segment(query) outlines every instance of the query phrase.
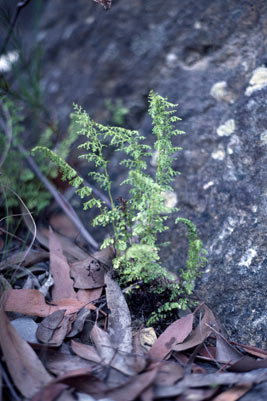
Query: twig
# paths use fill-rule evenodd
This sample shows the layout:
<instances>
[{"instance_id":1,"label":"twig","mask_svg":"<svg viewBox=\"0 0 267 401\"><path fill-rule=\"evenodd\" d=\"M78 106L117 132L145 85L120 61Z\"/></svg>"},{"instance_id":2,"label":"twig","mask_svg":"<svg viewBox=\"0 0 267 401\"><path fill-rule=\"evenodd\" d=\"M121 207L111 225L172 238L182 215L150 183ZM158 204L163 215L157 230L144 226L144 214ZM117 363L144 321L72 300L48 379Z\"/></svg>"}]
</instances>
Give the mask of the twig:
<instances>
[{"instance_id":1,"label":"twig","mask_svg":"<svg viewBox=\"0 0 267 401\"><path fill-rule=\"evenodd\" d=\"M10 25L8 33L1 49L0 54L1 55L4 53L7 47L9 41L12 34L17 21L21 10L29 4L31 0L22 0L24 1L19 1L17 4L16 12L15 13L12 21Z\"/></svg>"},{"instance_id":2,"label":"twig","mask_svg":"<svg viewBox=\"0 0 267 401\"><path fill-rule=\"evenodd\" d=\"M252 383L260 383L267 380L267 369L258 369L250 372L244 373L222 373L192 374L184 377L178 384L171 386L155 386L154 395L157 398L164 398L173 397L182 394L186 390L190 388L194 388L219 385L228 385Z\"/></svg>"},{"instance_id":3,"label":"twig","mask_svg":"<svg viewBox=\"0 0 267 401\"><path fill-rule=\"evenodd\" d=\"M78 216L70 204L66 200L63 195L56 190L56 189L43 174L40 170L38 166L35 162L32 157L28 155L26 149L21 145L17 145L17 147L21 153L25 158L29 166L36 175L45 186L54 198L58 204L70 219L83 237L89 245L91 245L94 249L98 249L99 245L86 229Z\"/></svg>"},{"instance_id":4,"label":"twig","mask_svg":"<svg viewBox=\"0 0 267 401\"><path fill-rule=\"evenodd\" d=\"M26 242L22 239L16 235L8 231L1 227L0 228L0 233L2 232L16 239L21 242L23 243L21 244L26 244ZM0 223L2 220L1 218ZM21 215L20 213L19 215Z\"/></svg>"},{"instance_id":5,"label":"twig","mask_svg":"<svg viewBox=\"0 0 267 401\"><path fill-rule=\"evenodd\" d=\"M4 116L6 120L6 123L3 122L1 118L0 120L0 124L4 132L6 139L4 151L0 157L0 168L1 168L5 161L9 151L11 145L12 139L12 122L11 117L7 108L6 109L1 99L0 101L0 105L2 109Z\"/></svg>"}]
</instances>

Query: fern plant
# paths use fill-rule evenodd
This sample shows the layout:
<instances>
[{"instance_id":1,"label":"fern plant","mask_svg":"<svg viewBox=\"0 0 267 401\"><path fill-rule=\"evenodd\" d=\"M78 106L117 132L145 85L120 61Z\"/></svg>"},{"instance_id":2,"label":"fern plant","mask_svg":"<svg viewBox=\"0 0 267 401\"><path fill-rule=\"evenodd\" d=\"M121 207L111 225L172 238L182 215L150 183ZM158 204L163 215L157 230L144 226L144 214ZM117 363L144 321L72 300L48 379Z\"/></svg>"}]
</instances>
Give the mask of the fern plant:
<instances>
[{"instance_id":1,"label":"fern plant","mask_svg":"<svg viewBox=\"0 0 267 401\"><path fill-rule=\"evenodd\" d=\"M99 212L92 222L94 226L112 227L112 235L106 238L101 247L114 246L116 253L113 263L114 268L118 271L120 280L123 285L128 285L140 280L145 283L150 283L153 292L163 293L167 291L170 299L151 315L148 324L154 323L159 319L166 317L169 312L177 308L185 309L190 301L188 296L192 293L195 279L198 275L199 269L206 260L204 256L205 251L201 242L198 237L195 225L190 220L179 218L175 222L181 221L188 229L189 247L187 263L185 268L178 279L162 266L159 255L160 247L157 241L159 233L168 230L167 219L170 213L177 212L178 208L167 206L165 193L171 190L171 183L179 172L175 171L172 166L181 148L173 145L173 137L185 133L174 128L174 124L181 119L174 115L176 106L161 96L151 91L149 95L149 113L152 119L153 125L152 133L155 139L153 147L144 143L145 138L138 131L130 130L119 127L108 127L95 122L90 117L81 107L74 105L76 123L80 128L78 133L86 137L86 141L78 147L86 152L79 157L87 160L93 167L89 174L98 185L107 193L111 206L110 210L102 200L95 197L90 189L84 184L83 180L73 168L66 163L64 159L46 147L35 147L32 152L38 152L51 160L58 166L62 173L62 178L77 188L77 192L81 198L88 197L84 204L84 209L96 207ZM110 177L109 162L104 156L106 146L113 146L117 152L124 152L125 158L119 163L127 169L129 176L120 184L130 186L129 199L119 198L119 202L115 202L112 195L112 183ZM154 177L148 174L147 161L155 152L157 153L157 165Z\"/></svg>"}]
</instances>

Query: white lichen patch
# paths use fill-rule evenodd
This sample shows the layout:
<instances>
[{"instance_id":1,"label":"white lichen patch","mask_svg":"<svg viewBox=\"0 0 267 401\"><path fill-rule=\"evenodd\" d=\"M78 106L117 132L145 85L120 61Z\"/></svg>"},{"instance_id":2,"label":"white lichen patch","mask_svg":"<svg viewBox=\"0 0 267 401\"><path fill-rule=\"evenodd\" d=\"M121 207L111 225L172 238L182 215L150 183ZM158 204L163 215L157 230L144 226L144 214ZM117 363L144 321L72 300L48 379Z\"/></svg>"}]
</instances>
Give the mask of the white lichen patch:
<instances>
[{"instance_id":1,"label":"white lichen patch","mask_svg":"<svg viewBox=\"0 0 267 401\"><path fill-rule=\"evenodd\" d=\"M224 239L230 237L230 236L234 230L238 222L238 218L233 218L229 216L222 226L222 228L219 233L215 238L213 242L210 247L210 253L213 253L220 254L224 245Z\"/></svg>"},{"instance_id":2,"label":"white lichen patch","mask_svg":"<svg viewBox=\"0 0 267 401\"><path fill-rule=\"evenodd\" d=\"M178 59L176 54L171 52L166 55L166 64L170 67L172 67L177 64L177 59Z\"/></svg>"},{"instance_id":3,"label":"white lichen patch","mask_svg":"<svg viewBox=\"0 0 267 401\"><path fill-rule=\"evenodd\" d=\"M217 128L217 132L218 136L230 136L235 130L235 123L234 119L230 119L225 122L225 123L221 125Z\"/></svg>"},{"instance_id":4,"label":"white lichen patch","mask_svg":"<svg viewBox=\"0 0 267 401\"><path fill-rule=\"evenodd\" d=\"M165 204L166 207L171 208L175 207L176 206L178 201L177 194L175 192L171 191L166 191L162 193L163 197L166 199Z\"/></svg>"},{"instance_id":5,"label":"white lichen patch","mask_svg":"<svg viewBox=\"0 0 267 401\"><path fill-rule=\"evenodd\" d=\"M229 142L227 146L227 153L230 155L234 153L234 151L240 151L240 140L238 136L236 135L232 135Z\"/></svg>"},{"instance_id":6,"label":"white lichen patch","mask_svg":"<svg viewBox=\"0 0 267 401\"><path fill-rule=\"evenodd\" d=\"M12 64L16 62L18 60L19 56L18 52L16 51L11 51L6 54L7 55L2 55L0 58L0 72L5 72L10 71Z\"/></svg>"},{"instance_id":7,"label":"white lichen patch","mask_svg":"<svg viewBox=\"0 0 267 401\"><path fill-rule=\"evenodd\" d=\"M225 101L229 103L233 103L234 99L234 96L231 90L229 89L226 81L219 81L213 85L210 91L210 95L218 101Z\"/></svg>"},{"instance_id":8,"label":"white lichen patch","mask_svg":"<svg viewBox=\"0 0 267 401\"><path fill-rule=\"evenodd\" d=\"M234 230L235 227L237 223L237 219L231 218L233 217L228 217L227 221L219 235L219 240L221 241L226 237L231 235Z\"/></svg>"},{"instance_id":9,"label":"white lichen patch","mask_svg":"<svg viewBox=\"0 0 267 401\"><path fill-rule=\"evenodd\" d=\"M257 205L253 205L251 208L252 212L255 213L258 211L258 206Z\"/></svg>"},{"instance_id":10,"label":"white lichen patch","mask_svg":"<svg viewBox=\"0 0 267 401\"><path fill-rule=\"evenodd\" d=\"M194 24L194 28L197 29L201 29L202 27L202 25L200 21L196 21Z\"/></svg>"},{"instance_id":11,"label":"white lichen patch","mask_svg":"<svg viewBox=\"0 0 267 401\"><path fill-rule=\"evenodd\" d=\"M221 146L219 146L217 150L213 151L211 155L213 159L218 160L224 160L225 156L225 152L223 147Z\"/></svg>"},{"instance_id":12,"label":"white lichen patch","mask_svg":"<svg viewBox=\"0 0 267 401\"><path fill-rule=\"evenodd\" d=\"M257 249L255 248L248 248L247 250L242 257L238 265L241 269L241 267L249 268L252 262L252 261L257 254Z\"/></svg>"},{"instance_id":13,"label":"white lichen patch","mask_svg":"<svg viewBox=\"0 0 267 401\"><path fill-rule=\"evenodd\" d=\"M267 130L266 130L262 132L260 136L261 144L262 145L267 145Z\"/></svg>"},{"instance_id":14,"label":"white lichen patch","mask_svg":"<svg viewBox=\"0 0 267 401\"><path fill-rule=\"evenodd\" d=\"M203 185L203 189L206 190L212 186L214 185L214 181L211 181L207 182L207 183Z\"/></svg>"},{"instance_id":15,"label":"white lichen patch","mask_svg":"<svg viewBox=\"0 0 267 401\"><path fill-rule=\"evenodd\" d=\"M256 319L252 322L252 326L255 327L261 326L266 327L267 323L267 316L266 314L262 316L257 319Z\"/></svg>"},{"instance_id":16,"label":"white lichen patch","mask_svg":"<svg viewBox=\"0 0 267 401\"><path fill-rule=\"evenodd\" d=\"M254 70L253 74L249 82L249 85L246 90L245 93L246 96L249 96L256 91L260 90L266 86L267 86L267 68L263 66Z\"/></svg>"}]
</instances>

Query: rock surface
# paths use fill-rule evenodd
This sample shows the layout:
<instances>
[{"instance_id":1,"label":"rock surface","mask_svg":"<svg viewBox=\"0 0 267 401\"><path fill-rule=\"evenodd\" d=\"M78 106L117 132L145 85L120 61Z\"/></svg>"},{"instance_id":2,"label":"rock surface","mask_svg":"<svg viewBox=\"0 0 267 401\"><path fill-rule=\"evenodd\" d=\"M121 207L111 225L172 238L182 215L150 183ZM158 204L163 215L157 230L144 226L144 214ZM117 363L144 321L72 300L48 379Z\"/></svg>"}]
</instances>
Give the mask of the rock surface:
<instances>
[{"instance_id":1,"label":"rock surface","mask_svg":"<svg viewBox=\"0 0 267 401\"><path fill-rule=\"evenodd\" d=\"M146 116L148 91L153 89L179 105L178 115L183 119L179 127L188 133L176 142L184 149L175 165L183 174L176 179L175 186L181 216L190 218L197 224L202 239L209 252L209 263L197 285L198 295L211 306L234 339L251 345L266 346L266 301L267 263L266 254L267 164L267 128L266 109L267 87L267 4L265 0L248 1L194 0L148 0L114 1L110 11L106 12L92 1L84 0L63 3L59 0L48 2L42 17L42 29L38 38L43 47L44 57L42 85L48 109L59 118L61 127L66 128L73 101L81 104L98 122L106 122L110 116L105 106L105 99L121 99L130 110L126 121L127 127L141 130L150 141L150 120ZM170 269L178 268L183 258L184 234L171 223L170 241L171 248L162 255ZM111 161L116 167L116 158Z\"/></svg>"}]
</instances>

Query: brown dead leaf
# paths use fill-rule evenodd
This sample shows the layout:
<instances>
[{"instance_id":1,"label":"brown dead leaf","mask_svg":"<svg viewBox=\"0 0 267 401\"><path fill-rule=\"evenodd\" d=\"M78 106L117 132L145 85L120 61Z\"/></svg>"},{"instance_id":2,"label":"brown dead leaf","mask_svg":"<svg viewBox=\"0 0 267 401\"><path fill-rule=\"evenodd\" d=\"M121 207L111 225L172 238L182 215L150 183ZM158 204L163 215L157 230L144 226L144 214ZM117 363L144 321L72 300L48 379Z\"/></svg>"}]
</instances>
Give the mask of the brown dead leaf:
<instances>
[{"instance_id":1,"label":"brown dead leaf","mask_svg":"<svg viewBox=\"0 0 267 401\"><path fill-rule=\"evenodd\" d=\"M202 346L198 352L198 353L197 357L205 360L212 361L216 360L216 347L214 346Z\"/></svg>"},{"instance_id":2,"label":"brown dead leaf","mask_svg":"<svg viewBox=\"0 0 267 401\"><path fill-rule=\"evenodd\" d=\"M71 342L71 348L74 353L84 359L97 363L101 363L102 359L101 358L94 347L86 344L79 343L73 340Z\"/></svg>"},{"instance_id":3,"label":"brown dead leaf","mask_svg":"<svg viewBox=\"0 0 267 401\"><path fill-rule=\"evenodd\" d=\"M64 254L67 258L69 263L78 260L83 260L88 257L88 253L84 251L71 240L68 238L58 233L57 235L60 241L62 249ZM43 228L37 231L37 238L40 243L47 248L49 248L49 230L45 228Z\"/></svg>"},{"instance_id":4,"label":"brown dead leaf","mask_svg":"<svg viewBox=\"0 0 267 401\"><path fill-rule=\"evenodd\" d=\"M70 299L61 299L54 303L58 308L59 309L66 309L65 315L66 314L72 314L77 312L83 308L87 308L92 310L96 310L96 307L92 304L85 303L77 300L78 299L74 299L68 298Z\"/></svg>"},{"instance_id":5,"label":"brown dead leaf","mask_svg":"<svg viewBox=\"0 0 267 401\"><path fill-rule=\"evenodd\" d=\"M143 373L137 375L133 377L126 383L118 388L109 391L105 393L105 397L118 401L133 401L152 385L157 375L158 371L160 367L160 364L156 363L151 366L150 369Z\"/></svg>"},{"instance_id":6,"label":"brown dead leaf","mask_svg":"<svg viewBox=\"0 0 267 401\"><path fill-rule=\"evenodd\" d=\"M121 289L118 283L111 278L111 273L109 272L105 274L106 293L107 305L110 310L109 319L109 331L110 337L113 347L117 348L119 352L126 354L130 354L133 348L132 345L132 339L131 318L129 309Z\"/></svg>"},{"instance_id":7,"label":"brown dead leaf","mask_svg":"<svg viewBox=\"0 0 267 401\"><path fill-rule=\"evenodd\" d=\"M40 323L36 333L37 338L40 342L57 346L60 346L68 333L70 329L70 325L71 317L70 315L64 316L65 310L57 310L47 317Z\"/></svg>"},{"instance_id":8,"label":"brown dead leaf","mask_svg":"<svg viewBox=\"0 0 267 401\"><path fill-rule=\"evenodd\" d=\"M9 312L15 312L33 316L45 317L56 311L60 309L65 309L65 315L75 313L84 307L94 310L96 309L94 305L90 304L85 304L81 302L76 299L62 299L50 305L46 303L43 294L37 290L29 289L23 289L17 290L11 289L6 292L6 303L4 309Z\"/></svg>"},{"instance_id":9,"label":"brown dead leaf","mask_svg":"<svg viewBox=\"0 0 267 401\"><path fill-rule=\"evenodd\" d=\"M65 311L63 308L62 310L58 310L52 313L48 316L42 320L37 329L36 332L37 339L41 342L46 344L49 343L50 339L51 339L55 329L57 328L62 321L64 317Z\"/></svg>"},{"instance_id":10,"label":"brown dead leaf","mask_svg":"<svg viewBox=\"0 0 267 401\"><path fill-rule=\"evenodd\" d=\"M49 342L50 343L53 345L58 346L62 345L63 342L68 333L70 332L72 323L73 317L72 315L65 315L61 324L53 333L52 337Z\"/></svg>"},{"instance_id":11,"label":"brown dead leaf","mask_svg":"<svg viewBox=\"0 0 267 401\"><path fill-rule=\"evenodd\" d=\"M60 377L55 379L49 383L30 400L33 401L52 401L56 400L56 397L51 398L51 393L55 394L57 390L59 394L69 386L74 388L80 391L99 398L103 395L109 390L108 386L97 378L91 373L92 368L86 368L69 372Z\"/></svg>"},{"instance_id":12,"label":"brown dead leaf","mask_svg":"<svg viewBox=\"0 0 267 401\"><path fill-rule=\"evenodd\" d=\"M93 366L91 362L80 357L76 355L64 353L54 348L52 350L50 345L45 348L42 348L39 353L39 357L42 361L48 371L56 375L57 376L61 376L71 371L84 368L89 369Z\"/></svg>"},{"instance_id":13,"label":"brown dead leaf","mask_svg":"<svg viewBox=\"0 0 267 401\"><path fill-rule=\"evenodd\" d=\"M203 305L204 311L204 315L203 317L196 328L192 333L188 339L181 344L175 344L171 346L171 349L177 351L182 351L196 346L204 342L205 339L211 334L212 330L208 325L210 326L214 326L216 325L216 321L214 316L211 310L205 305Z\"/></svg>"},{"instance_id":14,"label":"brown dead leaf","mask_svg":"<svg viewBox=\"0 0 267 401\"><path fill-rule=\"evenodd\" d=\"M239 360L243 357L243 354L240 352L225 339L225 338L218 334L216 334L216 360L221 363L229 363L233 364Z\"/></svg>"},{"instance_id":15,"label":"brown dead leaf","mask_svg":"<svg viewBox=\"0 0 267 401\"><path fill-rule=\"evenodd\" d=\"M267 359L259 360L257 360L249 356L243 356L243 357L229 367L228 370L234 372L248 372L256 369L267 368Z\"/></svg>"},{"instance_id":16,"label":"brown dead leaf","mask_svg":"<svg viewBox=\"0 0 267 401\"><path fill-rule=\"evenodd\" d=\"M257 347L245 345L231 341L229 342L232 344L241 347L248 353L252 355L256 356L260 358L265 359L267 358L267 351L259 348Z\"/></svg>"},{"instance_id":17,"label":"brown dead leaf","mask_svg":"<svg viewBox=\"0 0 267 401\"><path fill-rule=\"evenodd\" d=\"M79 289L76 294L76 298L80 301L86 303L88 303L94 301L100 297L102 293L103 287L98 287L100 288L90 289Z\"/></svg>"},{"instance_id":18,"label":"brown dead leaf","mask_svg":"<svg viewBox=\"0 0 267 401\"><path fill-rule=\"evenodd\" d=\"M35 395L30 401L54 401L58 399L58 398L64 390L68 389L68 386L64 384L58 383L51 383L46 386Z\"/></svg>"},{"instance_id":19,"label":"brown dead leaf","mask_svg":"<svg viewBox=\"0 0 267 401\"><path fill-rule=\"evenodd\" d=\"M238 400L252 388L252 384L248 383L244 384L236 385L235 386L225 391L214 398L213 401L234 401Z\"/></svg>"},{"instance_id":20,"label":"brown dead leaf","mask_svg":"<svg viewBox=\"0 0 267 401\"><path fill-rule=\"evenodd\" d=\"M0 270L5 270L7 267L19 264L26 267L28 266L32 266L35 264L49 259L49 253L43 250L39 251L34 250L28 248L28 249L22 252L20 252L14 253L0 263Z\"/></svg>"},{"instance_id":21,"label":"brown dead leaf","mask_svg":"<svg viewBox=\"0 0 267 401\"><path fill-rule=\"evenodd\" d=\"M5 360L10 374L14 383L21 393L26 397L31 397L52 379L51 377L44 367L39 359L29 344L19 336L14 327L12 326L2 308L0 308L0 343Z\"/></svg>"},{"instance_id":22,"label":"brown dead leaf","mask_svg":"<svg viewBox=\"0 0 267 401\"><path fill-rule=\"evenodd\" d=\"M193 388L200 388L205 387L225 385L240 385L240 383L244 384L259 383L266 381L267 377L267 373L266 369L261 371L261 375L257 371L253 371L245 373L217 373L193 374L187 375L181 380L176 384L172 386L155 386L155 396L158 398L168 398L183 394L186 389Z\"/></svg>"},{"instance_id":23,"label":"brown dead leaf","mask_svg":"<svg viewBox=\"0 0 267 401\"><path fill-rule=\"evenodd\" d=\"M100 355L103 365L112 367L116 369L126 375L135 375L136 373L134 366L135 359L133 355L126 354L125 352L121 352L117 346L113 344L110 335L105 331L99 327L95 324L92 329L90 335L92 340L96 347L97 353Z\"/></svg>"},{"instance_id":24,"label":"brown dead leaf","mask_svg":"<svg viewBox=\"0 0 267 401\"><path fill-rule=\"evenodd\" d=\"M183 342L188 336L191 332L193 323L194 315L191 313L182 318L177 320L170 325L159 337L152 346L149 352L150 357L155 360L162 360L170 353L174 346L178 344Z\"/></svg>"},{"instance_id":25,"label":"brown dead leaf","mask_svg":"<svg viewBox=\"0 0 267 401\"><path fill-rule=\"evenodd\" d=\"M83 330L86 319L88 319L91 313L90 309L84 308L78 312L77 317L76 317L71 330L68 334L67 337L70 338L75 336Z\"/></svg>"},{"instance_id":26,"label":"brown dead leaf","mask_svg":"<svg viewBox=\"0 0 267 401\"><path fill-rule=\"evenodd\" d=\"M109 247L97 252L83 260L70 264L71 272L71 276L74 280L74 287L81 289L92 289L96 288L103 287L104 283L104 276L107 271L111 268L112 264L112 260L114 256L114 251L112 247Z\"/></svg>"},{"instance_id":27,"label":"brown dead leaf","mask_svg":"<svg viewBox=\"0 0 267 401\"><path fill-rule=\"evenodd\" d=\"M54 281L54 285L52 289L52 296L53 302L63 298L75 298L76 294L73 288L73 282L70 277L70 268L66 258L63 254L61 244L56 234L55 234L50 227L49 236L50 262L50 270L53 276Z\"/></svg>"},{"instance_id":28,"label":"brown dead leaf","mask_svg":"<svg viewBox=\"0 0 267 401\"><path fill-rule=\"evenodd\" d=\"M50 217L49 222L53 229L57 231L58 233L63 235L70 239L74 240L79 236L79 232L74 224L69 218L69 217L64 214L58 214Z\"/></svg>"},{"instance_id":29,"label":"brown dead leaf","mask_svg":"<svg viewBox=\"0 0 267 401\"><path fill-rule=\"evenodd\" d=\"M186 368L190 362L190 358L181 352L176 352L175 350L172 354L172 355L177 362L182 366ZM190 369L192 373L206 373L206 370L202 367L196 364L197 363L192 363L191 368L192 369Z\"/></svg>"},{"instance_id":30,"label":"brown dead leaf","mask_svg":"<svg viewBox=\"0 0 267 401\"><path fill-rule=\"evenodd\" d=\"M172 362L164 362L160 367L156 377L155 382L158 385L172 385L178 381L179 380L183 378L184 374L184 368L180 365L178 363Z\"/></svg>"}]
</instances>

